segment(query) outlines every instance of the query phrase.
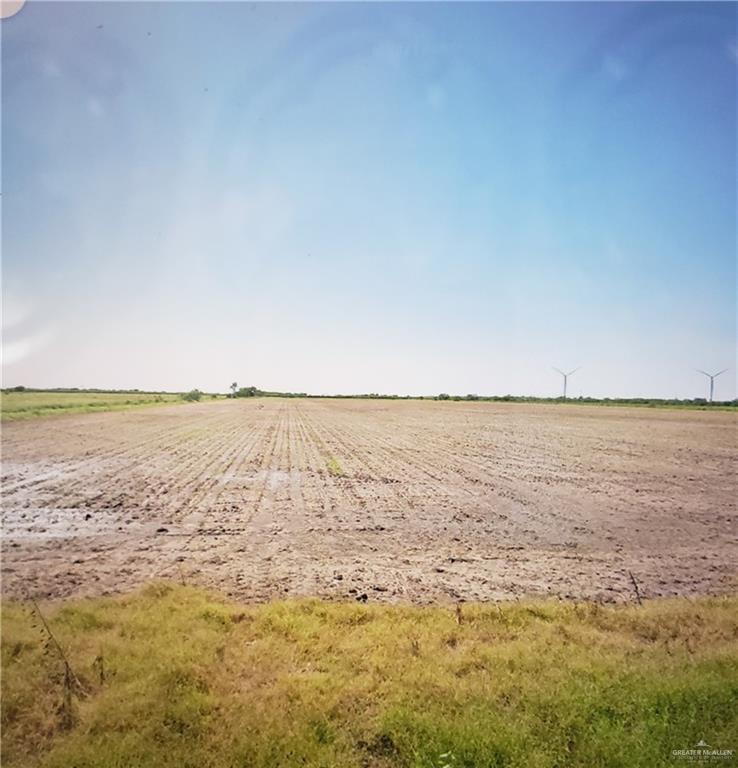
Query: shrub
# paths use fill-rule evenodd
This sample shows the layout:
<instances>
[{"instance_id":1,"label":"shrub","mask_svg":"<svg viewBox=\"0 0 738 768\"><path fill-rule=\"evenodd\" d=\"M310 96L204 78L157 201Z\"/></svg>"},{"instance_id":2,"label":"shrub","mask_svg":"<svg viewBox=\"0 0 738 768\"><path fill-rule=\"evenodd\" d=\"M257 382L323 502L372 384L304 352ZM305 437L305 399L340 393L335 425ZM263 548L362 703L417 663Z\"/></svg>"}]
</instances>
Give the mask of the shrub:
<instances>
[{"instance_id":1,"label":"shrub","mask_svg":"<svg viewBox=\"0 0 738 768\"><path fill-rule=\"evenodd\" d=\"M186 401L199 401L202 395L202 393L198 389L194 389L182 395L182 399Z\"/></svg>"}]
</instances>

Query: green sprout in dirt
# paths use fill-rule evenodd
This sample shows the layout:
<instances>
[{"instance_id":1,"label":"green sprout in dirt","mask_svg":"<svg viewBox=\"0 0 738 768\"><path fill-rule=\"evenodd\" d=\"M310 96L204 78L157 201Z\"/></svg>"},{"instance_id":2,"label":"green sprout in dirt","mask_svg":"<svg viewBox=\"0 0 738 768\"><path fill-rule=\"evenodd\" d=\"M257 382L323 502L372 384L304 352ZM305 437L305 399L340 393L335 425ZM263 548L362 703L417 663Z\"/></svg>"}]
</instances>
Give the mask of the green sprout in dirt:
<instances>
[{"instance_id":1,"label":"green sprout in dirt","mask_svg":"<svg viewBox=\"0 0 738 768\"><path fill-rule=\"evenodd\" d=\"M343 469L338 461L335 457L331 456L326 462L327 468L330 475L337 477L343 477L345 474Z\"/></svg>"}]
</instances>

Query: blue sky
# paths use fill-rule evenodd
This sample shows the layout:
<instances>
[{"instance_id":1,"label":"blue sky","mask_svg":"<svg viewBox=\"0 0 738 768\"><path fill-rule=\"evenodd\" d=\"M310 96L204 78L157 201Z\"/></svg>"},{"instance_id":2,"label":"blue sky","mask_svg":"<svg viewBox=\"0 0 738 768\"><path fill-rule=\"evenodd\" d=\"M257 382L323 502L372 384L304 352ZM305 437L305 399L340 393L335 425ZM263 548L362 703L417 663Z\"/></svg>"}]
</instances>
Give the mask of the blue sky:
<instances>
[{"instance_id":1,"label":"blue sky","mask_svg":"<svg viewBox=\"0 0 738 768\"><path fill-rule=\"evenodd\" d=\"M694 369L732 369L715 383L717 398L736 396L736 4L722 3L257 4L235 3L31 3L2 25L3 275L4 385L226 389L230 382L316 393L338 392L559 394L560 378L550 367L583 367L569 382L572 396L704 396L707 382Z\"/></svg>"}]
</instances>

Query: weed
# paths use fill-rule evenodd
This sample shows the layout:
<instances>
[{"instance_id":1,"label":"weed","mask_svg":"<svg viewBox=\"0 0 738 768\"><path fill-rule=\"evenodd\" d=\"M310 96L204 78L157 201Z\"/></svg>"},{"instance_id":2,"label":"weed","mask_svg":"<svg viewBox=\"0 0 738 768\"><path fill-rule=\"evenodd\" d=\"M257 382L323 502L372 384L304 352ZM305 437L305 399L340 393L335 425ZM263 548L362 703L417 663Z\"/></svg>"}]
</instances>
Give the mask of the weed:
<instances>
[{"instance_id":1,"label":"weed","mask_svg":"<svg viewBox=\"0 0 738 768\"><path fill-rule=\"evenodd\" d=\"M339 462L335 457L332 456L326 461L327 469L330 475L337 477L344 477L344 472Z\"/></svg>"},{"instance_id":2,"label":"weed","mask_svg":"<svg viewBox=\"0 0 738 768\"><path fill-rule=\"evenodd\" d=\"M62 688L62 699L59 709L61 727L66 730L71 728L74 722L73 699L75 695L79 697L88 696L77 675L73 671L66 654L49 625L37 602L33 599L30 613L32 625L42 629L44 637L42 643L44 655L55 654L62 664L63 669ZM36 623L36 617L40 623Z\"/></svg>"}]
</instances>

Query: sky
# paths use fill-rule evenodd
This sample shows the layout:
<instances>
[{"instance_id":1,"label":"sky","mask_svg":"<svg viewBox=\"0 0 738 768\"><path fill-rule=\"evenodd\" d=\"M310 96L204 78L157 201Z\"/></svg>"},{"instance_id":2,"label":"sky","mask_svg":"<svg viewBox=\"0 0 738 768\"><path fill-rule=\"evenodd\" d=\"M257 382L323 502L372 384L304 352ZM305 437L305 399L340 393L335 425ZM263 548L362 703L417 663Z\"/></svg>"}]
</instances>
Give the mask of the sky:
<instances>
[{"instance_id":1,"label":"sky","mask_svg":"<svg viewBox=\"0 0 738 768\"><path fill-rule=\"evenodd\" d=\"M3 385L226 391L232 381L269 390L342 393L559 395L562 381L553 368L581 368L569 381L570 396L705 397L709 382L694 369L731 370L716 380L716 399L736 398L736 85L738 46L735 3L366 3L30 2L2 23L2 209Z\"/></svg>"}]
</instances>

